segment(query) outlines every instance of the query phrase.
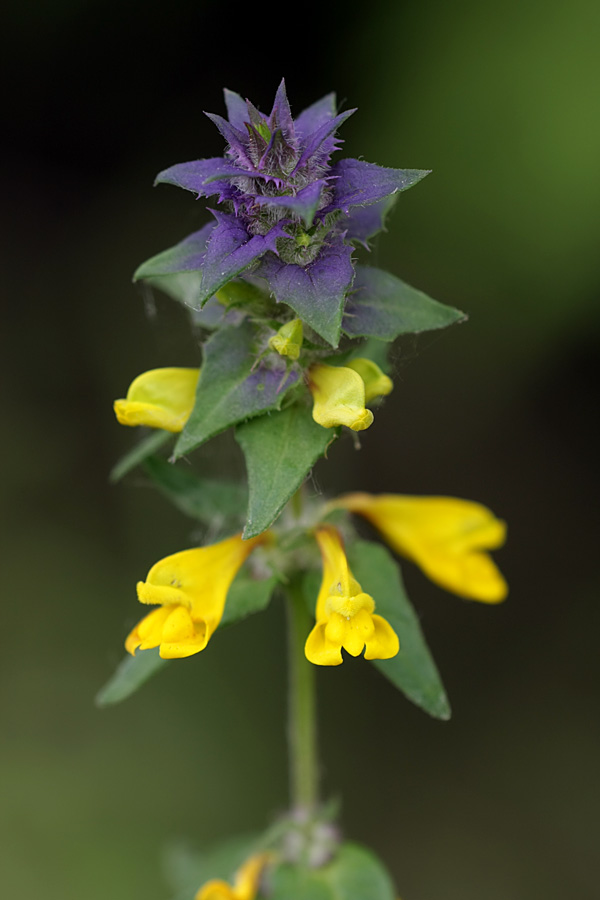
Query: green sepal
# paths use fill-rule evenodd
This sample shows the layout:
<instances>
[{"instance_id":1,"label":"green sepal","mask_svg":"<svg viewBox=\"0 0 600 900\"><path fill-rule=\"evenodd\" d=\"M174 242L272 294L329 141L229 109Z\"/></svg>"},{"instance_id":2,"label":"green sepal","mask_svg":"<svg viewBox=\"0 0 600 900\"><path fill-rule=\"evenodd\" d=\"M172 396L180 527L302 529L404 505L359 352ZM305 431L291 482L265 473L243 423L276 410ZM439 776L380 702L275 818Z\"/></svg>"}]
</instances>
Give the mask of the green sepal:
<instances>
[{"instance_id":1,"label":"green sepal","mask_svg":"<svg viewBox=\"0 0 600 900\"><path fill-rule=\"evenodd\" d=\"M377 857L364 847L351 843L344 843L330 862L317 869L311 869L291 864L283 864L276 867L269 877L269 900L395 900L396 893L389 874Z\"/></svg>"},{"instance_id":2,"label":"green sepal","mask_svg":"<svg viewBox=\"0 0 600 900\"><path fill-rule=\"evenodd\" d=\"M109 480L112 484L117 482L134 468L140 464L148 457L154 453L168 442L174 436L171 432L160 429L161 430L154 430L143 438L120 459L112 468L109 475Z\"/></svg>"},{"instance_id":3,"label":"green sepal","mask_svg":"<svg viewBox=\"0 0 600 900\"><path fill-rule=\"evenodd\" d=\"M97 706L104 707L121 702L137 691L147 681L172 661L160 658L158 648L145 650L137 650L134 656L128 654L119 664L112 676L96 695L95 701ZM223 618L217 630L237 623L252 614L262 611L267 607L278 581L276 575L259 580L242 571L236 577L228 592Z\"/></svg>"},{"instance_id":4,"label":"green sepal","mask_svg":"<svg viewBox=\"0 0 600 900\"><path fill-rule=\"evenodd\" d=\"M195 405L190 417L175 446L174 457L179 458L229 427L260 414L280 408L286 393L299 380L296 373L287 374L285 368L271 369L264 360L257 365L255 361L258 354L256 328L245 319L239 326L228 325L218 330L204 345L204 357L197 389Z\"/></svg>"},{"instance_id":5,"label":"green sepal","mask_svg":"<svg viewBox=\"0 0 600 900\"><path fill-rule=\"evenodd\" d=\"M337 436L337 430L322 427L314 422L310 408L298 402L284 410L254 419L236 428L235 436L244 453L248 475L249 495L247 519L243 534L246 539L259 535L273 523L289 500L302 483L318 459L326 453L327 449Z\"/></svg>"},{"instance_id":6,"label":"green sepal","mask_svg":"<svg viewBox=\"0 0 600 900\"><path fill-rule=\"evenodd\" d=\"M235 482L204 478L187 469L174 465L161 457L150 456L143 463L143 469L155 485L181 512L210 526L221 528L226 522L239 522L243 516L243 510L247 501L247 492L244 486Z\"/></svg>"},{"instance_id":7,"label":"green sepal","mask_svg":"<svg viewBox=\"0 0 600 900\"><path fill-rule=\"evenodd\" d=\"M373 267L358 266L352 293L348 296L342 327L343 332L350 337L373 337L390 342L400 335L438 329L466 320L467 316L459 310L435 301L422 292L412 287L390 273Z\"/></svg>"},{"instance_id":8,"label":"green sepal","mask_svg":"<svg viewBox=\"0 0 600 900\"><path fill-rule=\"evenodd\" d=\"M169 660L165 660L160 657L158 648L155 648L136 652L135 656L128 654L120 663L112 676L96 695L95 702L98 707L103 707L116 704L124 700L133 694L147 681L168 664Z\"/></svg>"},{"instance_id":9,"label":"green sepal","mask_svg":"<svg viewBox=\"0 0 600 900\"><path fill-rule=\"evenodd\" d=\"M386 548L379 544L365 541L357 541L348 547L348 558L351 570L364 591L373 597L376 607L374 612L386 619L397 634L400 644L399 654L388 660L374 660L373 664L411 701L435 718L446 720L450 718L451 710L441 679L420 627L418 619L406 594L398 565Z\"/></svg>"}]
</instances>

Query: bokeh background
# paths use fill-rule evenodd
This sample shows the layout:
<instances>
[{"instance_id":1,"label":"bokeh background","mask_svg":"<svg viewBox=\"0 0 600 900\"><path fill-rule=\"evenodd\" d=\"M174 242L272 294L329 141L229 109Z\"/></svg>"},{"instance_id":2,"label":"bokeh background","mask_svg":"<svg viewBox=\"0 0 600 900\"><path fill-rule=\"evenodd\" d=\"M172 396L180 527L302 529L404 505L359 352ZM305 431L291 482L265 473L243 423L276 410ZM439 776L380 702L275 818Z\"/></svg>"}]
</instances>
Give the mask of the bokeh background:
<instances>
[{"instance_id":1,"label":"bokeh background","mask_svg":"<svg viewBox=\"0 0 600 900\"><path fill-rule=\"evenodd\" d=\"M593 427L598 382L600 173L600 6L592 0L387 3L233 7L222 2L24 1L6 10L3 31L4 103L2 237L3 587L0 891L12 900L166 900L160 857L166 843L185 834L197 845L269 824L286 804L284 622L279 606L223 634L201 657L173 667L122 706L98 712L92 697L122 656L122 638L139 614L133 585L156 559L189 545L192 526L135 478L109 487L106 473L134 436L114 423L110 403L145 368L196 362L181 310L161 296L148 305L129 280L136 264L203 224L203 207L181 190L151 187L155 172L176 161L221 154L222 141L201 110L222 112L221 87L226 84L267 110L282 74L295 112L330 90L360 111L343 127L344 153L388 166L433 168L434 174L401 198L372 260L471 316L468 324L397 343L394 391L356 453L348 440L315 473L313 488L450 494L480 500L510 522L510 541L497 557L512 586L509 602L495 609L462 602L431 585L407 563L404 576L453 703L454 717L447 725L426 718L360 660L319 674L324 790L342 796L345 833L381 852L406 900L596 899L598 880L598 652L597 433Z\"/></svg>"}]
</instances>

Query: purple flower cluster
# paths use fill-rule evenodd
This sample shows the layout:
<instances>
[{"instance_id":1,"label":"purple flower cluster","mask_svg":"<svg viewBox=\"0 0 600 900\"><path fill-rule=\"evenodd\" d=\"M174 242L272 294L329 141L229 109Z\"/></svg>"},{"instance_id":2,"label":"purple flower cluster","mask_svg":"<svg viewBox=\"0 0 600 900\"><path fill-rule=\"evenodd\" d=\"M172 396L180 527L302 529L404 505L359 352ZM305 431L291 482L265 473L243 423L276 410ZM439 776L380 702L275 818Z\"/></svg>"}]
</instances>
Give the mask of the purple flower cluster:
<instances>
[{"instance_id":1,"label":"purple flower cluster","mask_svg":"<svg viewBox=\"0 0 600 900\"><path fill-rule=\"evenodd\" d=\"M220 209L212 211L216 220L179 244L150 260L139 268L135 278L153 278L180 272L200 271L200 292L194 305L199 308L232 278L250 275L265 279L269 292L334 347L338 345L345 302L354 280L353 247L356 242L364 244L383 227L383 218L397 193L417 183L428 171L385 168L356 159L342 159L332 165L331 156L341 143L335 131L355 110L336 115L334 94L326 95L293 119L282 80L269 117L233 91L224 90L228 119L207 113L227 142L225 156L178 164L158 174L157 182L176 185L203 197L216 196Z\"/></svg>"}]
</instances>

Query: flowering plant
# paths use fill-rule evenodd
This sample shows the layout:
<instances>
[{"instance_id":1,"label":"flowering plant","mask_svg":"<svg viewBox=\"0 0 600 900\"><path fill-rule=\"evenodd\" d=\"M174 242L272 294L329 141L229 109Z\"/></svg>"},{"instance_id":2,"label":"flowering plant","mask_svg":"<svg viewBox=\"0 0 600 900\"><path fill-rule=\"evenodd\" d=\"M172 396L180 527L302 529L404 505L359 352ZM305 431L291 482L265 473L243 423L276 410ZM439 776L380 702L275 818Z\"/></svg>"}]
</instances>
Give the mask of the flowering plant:
<instances>
[{"instance_id":1,"label":"flowering plant","mask_svg":"<svg viewBox=\"0 0 600 900\"><path fill-rule=\"evenodd\" d=\"M207 545L177 551L155 563L137 589L139 602L152 607L125 639L128 656L99 695L101 706L125 699L169 661L203 653L222 628L266 607L274 594L287 596L290 624L290 759L292 790L290 814L266 833L226 854L220 849L199 859L196 883L181 884L182 900L235 900L313 898L393 900L396 895L383 865L366 849L340 841L330 810L318 802L314 666L340 666L346 653L370 661L408 698L436 718L447 719L451 712L443 685L403 586L398 563L381 544L358 539L351 514L367 518L394 552L416 563L432 580L461 597L492 603L503 600L508 588L487 551L502 545L506 526L482 505L454 498L350 493L328 502L304 495L303 485L313 466L345 432L366 430L375 422L372 407L393 390L385 349L398 335L442 328L465 318L462 312L434 301L391 274L356 262L355 253L379 232L399 193L420 181L428 171L391 169L354 159L331 160L341 143L336 131L354 111L338 114L332 93L293 118L282 81L268 117L233 91L224 91L228 119L209 114L227 143L224 156L174 165L160 173L156 182L178 185L200 197L216 197L211 223L139 266L134 278L162 290L185 306L201 347L195 366L152 369L136 376L114 410L121 425L151 429L114 469L114 481L137 466L180 510L211 526L212 540ZM174 463L231 427L246 460L247 487L226 479L212 480Z\"/></svg>"}]
</instances>

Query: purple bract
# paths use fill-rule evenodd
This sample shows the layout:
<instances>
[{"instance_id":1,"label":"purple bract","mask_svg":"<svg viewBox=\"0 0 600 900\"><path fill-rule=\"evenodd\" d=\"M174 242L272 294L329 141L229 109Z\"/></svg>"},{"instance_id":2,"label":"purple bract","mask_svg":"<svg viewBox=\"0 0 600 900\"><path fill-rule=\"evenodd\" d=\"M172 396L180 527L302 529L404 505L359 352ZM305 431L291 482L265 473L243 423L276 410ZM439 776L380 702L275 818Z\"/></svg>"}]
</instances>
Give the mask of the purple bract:
<instances>
[{"instance_id":1,"label":"purple bract","mask_svg":"<svg viewBox=\"0 0 600 900\"><path fill-rule=\"evenodd\" d=\"M159 173L156 182L174 184L202 197L215 196L220 207L211 233L207 234L206 251L189 254L188 242L168 250L139 267L135 278L150 278L174 272L196 270L203 272L197 306L202 306L226 281L249 273L264 278L276 300L288 306L333 347L338 345L344 304L353 281L352 245L366 242L383 227L383 217L392 204L394 195L418 182L428 171L385 168L358 160L344 159L332 165L331 158L341 143L335 131L355 110L336 114L335 96L331 93L307 108L294 121L282 81L269 117L233 91L224 90L228 119L207 113L227 142L225 156L178 164Z\"/></svg>"}]
</instances>

